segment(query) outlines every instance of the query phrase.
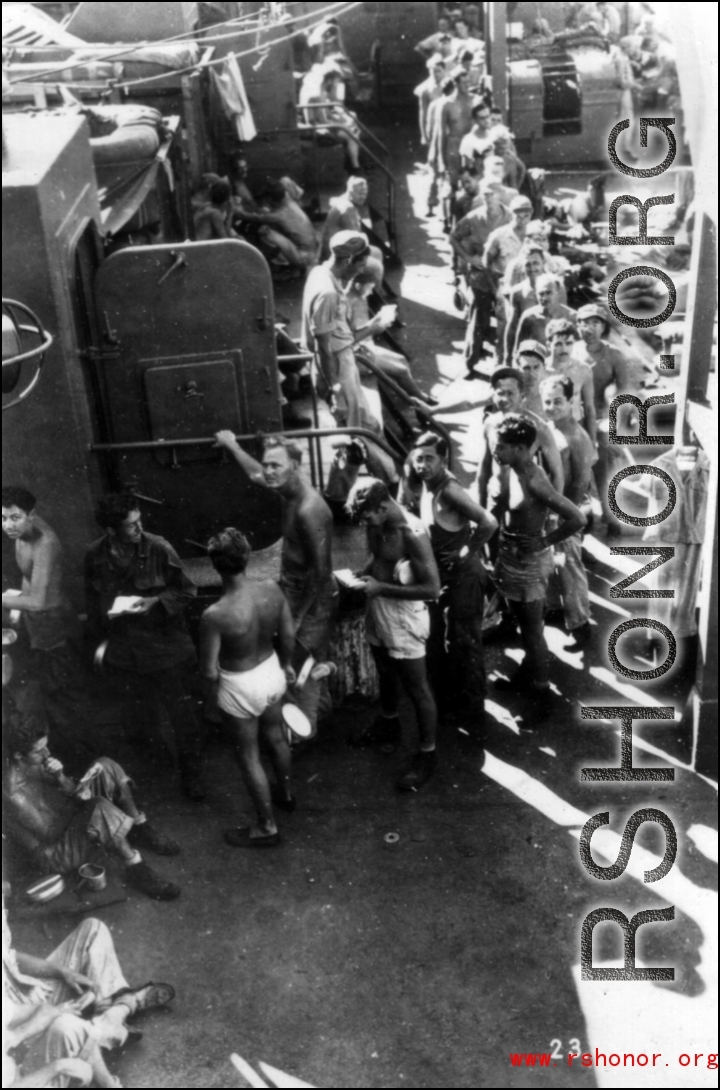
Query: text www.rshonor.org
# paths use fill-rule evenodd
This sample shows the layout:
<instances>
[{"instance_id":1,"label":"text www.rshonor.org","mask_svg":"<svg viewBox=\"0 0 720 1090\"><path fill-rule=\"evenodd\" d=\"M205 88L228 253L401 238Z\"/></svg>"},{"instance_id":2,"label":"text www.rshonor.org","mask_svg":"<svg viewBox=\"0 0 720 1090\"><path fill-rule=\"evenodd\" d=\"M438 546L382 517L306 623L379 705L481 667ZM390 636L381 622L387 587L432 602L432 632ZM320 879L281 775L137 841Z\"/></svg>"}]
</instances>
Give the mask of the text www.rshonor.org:
<instances>
[{"instance_id":1,"label":"text www.rshonor.org","mask_svg":"<svg viewBox=\"0 0 720 1090\"><path fill-rule=\"evenodd\" d=\"M703 1053L683 1054L670 1059L662 1054L628 1053L619 1054L613 1053L605 1054L596 1049L594 1053L577 1054L569 1052L566 1061L568 1067L579 1066L587 1068L622 1067L626 1068L639 1067L662 1067L679 1066L684 1068L691 1067L701 1067L711 1070L718 1070L718 1056L713 1053L707 1054ZM509 1054L512 1067L557 1067L563 1062L552 1054L519 1054Z\"/></svg>"}]
</instances>

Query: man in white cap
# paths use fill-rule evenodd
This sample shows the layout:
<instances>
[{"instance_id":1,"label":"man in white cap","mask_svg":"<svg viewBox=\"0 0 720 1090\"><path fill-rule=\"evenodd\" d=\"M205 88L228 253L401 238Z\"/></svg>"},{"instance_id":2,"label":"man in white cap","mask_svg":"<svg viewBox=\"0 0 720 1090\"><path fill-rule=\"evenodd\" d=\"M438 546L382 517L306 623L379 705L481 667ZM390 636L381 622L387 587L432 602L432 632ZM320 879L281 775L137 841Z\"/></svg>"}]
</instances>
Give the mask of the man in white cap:
<instances>
[{"instance_id":1,"label":"man in white cap","mask_svg":"<svg viewBox=\"0 0 720 1090\"><path fill-rule=\"evenodd\" d=\"M315 353L323 391L329 391L335 402L335 414L340 426L366 429L382 439L383 423L373 414L361 382L354 349L365 338L383 333L389 328L390 320L378 315L364 328L353 330L351 323L351 308L348 293L355 278L366 266L371 253L366 235L356 231L340 231L330 239L331 259L312 270L306 282L303 300L303 339L309 350ZM368 464L372 471L392 485L399 480L393 459L375 444L368 442Z\"/></svg>"}]
</instances>

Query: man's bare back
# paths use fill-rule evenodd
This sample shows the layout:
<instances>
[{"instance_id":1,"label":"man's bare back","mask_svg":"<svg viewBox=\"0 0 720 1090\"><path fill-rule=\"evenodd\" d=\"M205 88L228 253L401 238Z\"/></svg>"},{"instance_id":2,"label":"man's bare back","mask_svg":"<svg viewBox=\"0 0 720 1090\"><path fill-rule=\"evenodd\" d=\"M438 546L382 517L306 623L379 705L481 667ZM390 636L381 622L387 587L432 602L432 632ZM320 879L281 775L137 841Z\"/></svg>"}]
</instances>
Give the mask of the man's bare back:
<instances>
[{"instance_id":1,"label":"man's bare back","mask_svg":"<svg viewBox=\"0 0 720 1090\"><path fill-rule=\"evenodd\" d=\"M222 599L206 611L202 619L203 636L219 646L218 666L229 674L251 671L274 655L277 640L291 651L294 644L294 631L289 606L278 585L271 581L256 583L245 580L240 586L226 591Z\"/></svg>"}]
</instances>

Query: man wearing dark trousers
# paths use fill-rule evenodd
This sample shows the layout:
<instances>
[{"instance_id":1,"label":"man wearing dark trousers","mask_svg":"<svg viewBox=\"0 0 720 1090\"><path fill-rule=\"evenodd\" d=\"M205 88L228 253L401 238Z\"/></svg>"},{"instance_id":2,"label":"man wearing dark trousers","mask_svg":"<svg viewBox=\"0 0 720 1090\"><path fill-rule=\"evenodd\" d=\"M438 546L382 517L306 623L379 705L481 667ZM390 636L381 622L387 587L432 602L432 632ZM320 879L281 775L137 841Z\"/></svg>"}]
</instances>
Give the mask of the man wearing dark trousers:
<instances>
[{"instance_id":1,"label":"man wearing dark trousers","mask_svg":"<svg viewBox=\"0 0 720 1090\"><path fill-rule=\"evenodd\" d=\"M167 541L144 531L138 501L131 493L104 496L97 507L96 520L106 533L88 549L85 564L85 582L89 622L100 638L108 641L102 664L124 679L130 688L145 684L157 705L166 709L173 728L184 794L195 802L205 798L200 769L204 735L193 706L193 696L189 688L197 662L196 651L186 627L184 609L198 591L176 552ZM118 598L127 599L119 612L112 607Z\"/></svg>"}]
</instances>

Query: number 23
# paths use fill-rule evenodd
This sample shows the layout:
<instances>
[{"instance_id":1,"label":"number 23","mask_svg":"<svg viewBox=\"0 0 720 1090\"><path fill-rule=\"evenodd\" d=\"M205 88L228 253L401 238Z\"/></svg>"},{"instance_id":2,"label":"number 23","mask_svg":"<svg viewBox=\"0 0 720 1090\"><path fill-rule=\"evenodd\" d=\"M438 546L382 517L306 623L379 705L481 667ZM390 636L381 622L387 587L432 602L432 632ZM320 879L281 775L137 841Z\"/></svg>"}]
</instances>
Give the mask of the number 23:
<instances>
[{"instance_id":1,"label":"number 23","mask_svg":"<svg viewBox=\"0 0 720 1090\"><path fill-rule=\"evenodd\" d=\"M563 1042L558 1039L553 1039L550 1043L550 1047L554 1050L552 1054L553 1061L559 1061L563 1059ZM582 1055L581 1042L577 1039L572 1039L569 1044L568 1052L577 1055Z\"/></svg>"}]
</instances>

